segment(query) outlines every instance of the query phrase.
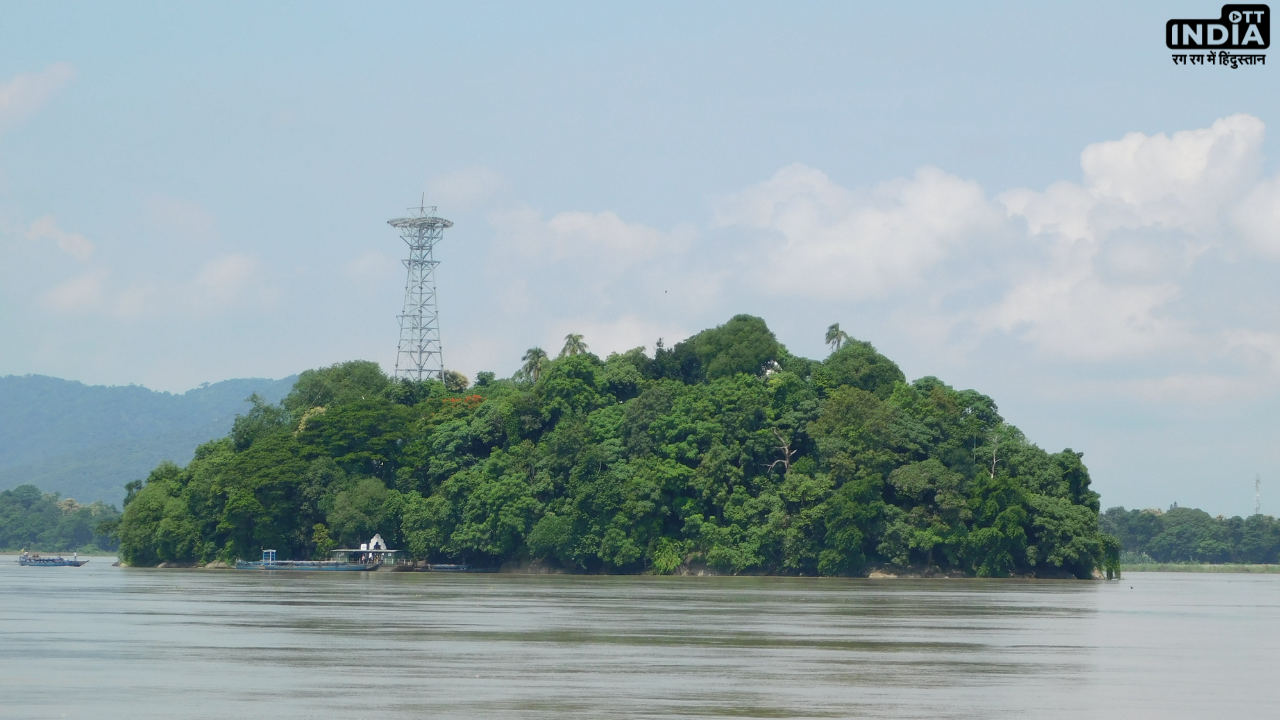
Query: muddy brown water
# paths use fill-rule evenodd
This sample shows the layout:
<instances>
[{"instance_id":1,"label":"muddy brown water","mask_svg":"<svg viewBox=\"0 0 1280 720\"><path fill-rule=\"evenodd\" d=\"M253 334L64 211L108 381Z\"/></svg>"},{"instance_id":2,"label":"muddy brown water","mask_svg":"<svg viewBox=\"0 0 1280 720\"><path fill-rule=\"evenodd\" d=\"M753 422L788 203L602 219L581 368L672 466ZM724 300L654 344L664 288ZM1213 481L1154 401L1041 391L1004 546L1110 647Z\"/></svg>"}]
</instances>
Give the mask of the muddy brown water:
<instances>
[{"instance_id":1,"label":"muddy brown water","mask_svg":"<svg viewBox=\"0 0 1280 720\"><path fill-rule=\"evenodd\" d=\"M1141 574L1115 582L984 580L855 580L806 578L695 578L258 572L124 569L98 557L82 568L23 568L0 556L0 718L843 718L1280 718L1274 671L1280 656L1280 575Z\"/></svg>"}]
</instances>

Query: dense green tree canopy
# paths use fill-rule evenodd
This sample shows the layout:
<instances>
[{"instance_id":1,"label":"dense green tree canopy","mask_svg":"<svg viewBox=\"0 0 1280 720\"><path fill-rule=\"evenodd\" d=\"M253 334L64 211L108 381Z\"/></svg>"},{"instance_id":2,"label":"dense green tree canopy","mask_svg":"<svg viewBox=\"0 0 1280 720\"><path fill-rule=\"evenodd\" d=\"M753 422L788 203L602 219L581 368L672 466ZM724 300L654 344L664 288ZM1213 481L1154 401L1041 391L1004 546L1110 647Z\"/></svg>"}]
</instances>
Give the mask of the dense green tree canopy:
<instances>
[{"instance_id":1,"label":"dense green tree canopy","mask_svg":"<svg viewBox=\"0 0 1280 720\"><path fill-rule=\"evenodd\" d=\"M1247 517L1214 517L1201 510L1174 506L1166 512L1156 509L1127 511L1121 507L1110 508L1100 518L1101 525L1118 539L1126 556L1132 561L1269 564L1280 562L1280 522L1270 516L1258 514Z\"/></svg>"},{"instance_id":2,"label":"dense green tree canopy","mask_svg":"<svg viewBox=\"0 0 1280 720\"><path fill-rule=\"evenodd\" d=\"M729 573L858 574L872 564L927 566L990 576L1021 574L1089 576L1117 554L1117 544L1097 529L1098 500L1078 452L1046 453L1003 422L991 398L927 377L908 384L898 367L865 342L841 338L840 348L823 362L790 356L760 318L741 315L648 357L641 348L602 359L584 349L552 360L534 347L518 375L452 393L439 382L391 382L369 363L349 363L302 373L294 392L277 407L257 402L228 438L205 444L186 468L161 464L126 507L120 530L122 556L132 564L256 557L262 547L276 548L282 558L320 556L336 545L351 546L376 532L415 558L483 564L535 560L591 572L673 572L698 566Z\"/></svg>"},{"instance_id":3,"label":"dense green tree canopy","mask_svg":"<svg viewBox=\"0 0 1280 720\"><path fill-rule=\"evenodd\" d=\"M368 361L350 361L319 370L308 370L299 375L292 391L280 404L291 413L304 412L310 408L349 403L356 400L381 395L391 382L376 363Z\"/></svg>"},{"instance_id":4,"label":"dense green tree canopy","mask_svg":"<svg viewBox=\"0 0 1280 720\"><path fill-rule=\"evenodd\" d=\"M678 344L670 350L659 348L656 353L651 374L681 380L687 383L696 383L741 374L759 375L779 359L782 348L762 319L747 315L737 315L725 324L702 332Z\"/></svg>"},{"instance_id":5,"label":"dense green tree canopy","mask_svg":"<svg viewBox=\"0 0 1280 720\"><path fill-rule=\"evenodd\" d=\"M43 493L33 485L24 485L10 490L0 491L0 550L23 550L61 552L113 552L117 546L111 536L120 517L118 510L99 501L89 505L81 505L71 498L62 499L57 493Z\"/></svg>"}]
</instances>

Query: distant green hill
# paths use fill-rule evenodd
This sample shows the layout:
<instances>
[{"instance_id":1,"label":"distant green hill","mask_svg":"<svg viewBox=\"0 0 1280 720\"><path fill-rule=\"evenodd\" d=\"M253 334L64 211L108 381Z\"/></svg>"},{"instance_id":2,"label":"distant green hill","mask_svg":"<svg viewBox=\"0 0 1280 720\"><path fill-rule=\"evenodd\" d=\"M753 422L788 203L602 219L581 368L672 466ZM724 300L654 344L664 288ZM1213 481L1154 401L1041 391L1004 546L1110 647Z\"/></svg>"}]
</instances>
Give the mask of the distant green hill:
<instances>
[{"instance_id":1,"label":"distant green hill","mask_svg":"<svg viewBox=\"0 0 1280 720\"><path fill-rule=\"evenodd\" d=\"M88 386L78 382L43 376L0 376L0 490L28 484L87 504L100 500L118 505L124 497L124 483L145 477L162 459L187 464L199 443L227 434L236 416L252 407L245 400L255 391L272 403L288 394L296 376L283 379L235 379L206 385L181 394L154 391L140 386Z\"/></svg>"}]
</instances>

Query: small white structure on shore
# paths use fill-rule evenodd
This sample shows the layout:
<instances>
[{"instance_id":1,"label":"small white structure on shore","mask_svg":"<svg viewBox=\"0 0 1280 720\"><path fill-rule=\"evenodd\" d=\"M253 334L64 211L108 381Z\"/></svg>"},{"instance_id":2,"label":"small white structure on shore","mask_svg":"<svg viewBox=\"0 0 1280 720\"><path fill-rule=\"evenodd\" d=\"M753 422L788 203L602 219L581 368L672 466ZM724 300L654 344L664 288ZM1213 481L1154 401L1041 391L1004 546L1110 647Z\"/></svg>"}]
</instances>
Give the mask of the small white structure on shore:
<instances>
[{"instance_id":1,"label":"small white structure on shore","mask_svg":"<svg viewBox=\"0 0 1280 720\"><path fill-rule=\"evenodd\" d=\"M332 551L334 558L345 562L378 565L395 565L399 563L396 557L397 550L389 550L380 534L376 534L366 543L361 543L359 549L337 549Z\"/></svg>"}]
</instances>

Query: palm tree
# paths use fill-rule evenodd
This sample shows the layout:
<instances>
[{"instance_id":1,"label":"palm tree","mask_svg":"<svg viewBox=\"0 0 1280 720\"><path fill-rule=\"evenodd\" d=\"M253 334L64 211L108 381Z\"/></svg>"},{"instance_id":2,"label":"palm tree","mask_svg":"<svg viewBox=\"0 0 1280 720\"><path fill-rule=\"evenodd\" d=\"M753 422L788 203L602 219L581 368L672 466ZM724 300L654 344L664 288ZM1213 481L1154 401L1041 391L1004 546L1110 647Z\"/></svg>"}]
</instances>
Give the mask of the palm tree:
<instances>
[{"instance_id":1,"label":"palm tree","mask_svg":"<svg viewBox=\"0 0 1280 720\"><path fill-rule=\"evenodd\" d=\"M522 358L525 364L522 367L521 372L525 377L529 378L536 383L539 377L541 370L547 361L547 354L539 347L533 347L528 350Z\"/></svg>"},{"instance_id":2,"label":"palm tree","mask_svg":"<svg viewBox=\"0 0 1280 720\"><path fill-rule=\"evenodd\" d=\"M565 345L560 353L559 357L571 356L588 352L589 347L583 341L583 335L579 334L569 334L565 336Z\"/></svg>"},{"instance_id":3,"label":"palm tree","mask_svg":"<svg viewBox=\"0 0 1280 720\"><path fill-rule=\"evenodd\" d=\"M826 330L825 342L832 347L832 352L837 352L845 342L850 339L849 335L840 329L839 323L834 323Z\"/></svg>"}]
</instances>

